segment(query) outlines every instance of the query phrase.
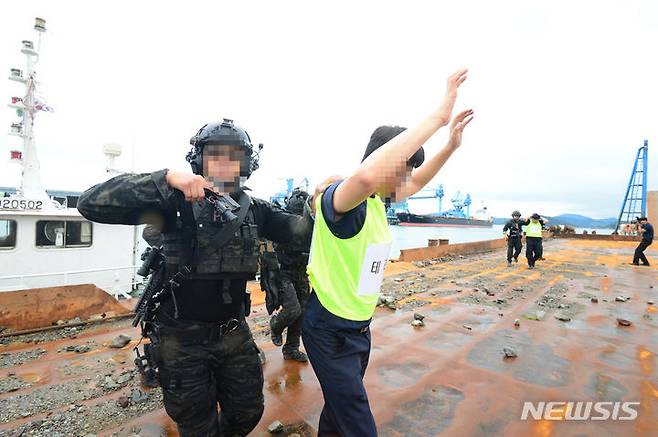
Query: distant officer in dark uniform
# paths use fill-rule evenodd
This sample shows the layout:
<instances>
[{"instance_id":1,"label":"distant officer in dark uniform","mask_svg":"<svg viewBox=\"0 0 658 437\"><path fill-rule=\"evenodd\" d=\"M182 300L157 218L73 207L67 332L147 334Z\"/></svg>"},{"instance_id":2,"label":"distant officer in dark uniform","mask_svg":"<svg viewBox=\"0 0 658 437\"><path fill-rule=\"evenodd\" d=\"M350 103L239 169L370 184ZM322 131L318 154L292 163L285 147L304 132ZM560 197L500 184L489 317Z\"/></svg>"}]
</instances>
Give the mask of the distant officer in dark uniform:
<instances>
[{"instance_id":1,"label":"distant officer in dark uniform","mask_svg":"<svg viewBox=\"0 0 658 437\"><path fill-rule=\"evenodd\" d=\"M283 330L287 328L286 342L283 346L283 359L306 362L308 359L305 353L299 350L304 307L309 296L309 284L306 270L310 248L310 237L304 241L296 240L290 243L275 243L274 247L277 258L280 265L278 282L280 286L278 299L282 308L278 313L273 315L270 321L271 335L272 342L277 346L281 346L283 342ZM285 201L285 210L295 214L302 215L309 194L300 189L295 189Z\"/></svg>"},{"instance_id":2,"label":"distant officer in dark uniform","mask_svg":"<svg viewBox=\"0 0 658 437\"><path fill-rule=\"evenodd\" d=\"M548 221L547 219L543 218L537 213L533 213L529 220L521 220L521 224L525 226L526 242L526 256L528 263L529 269L534 269L537 260L543 260L543 227Z\"/></svg>"},{"instance_id":3,"label":"distant officer in dark uniform","mask_svg":"<svg viewBox=\"0 0 658 437\"><path fill-rule=\"evenodd\" d=\"M82 193L77 206L82 215L91 220L104 223L133 225L150 222L162 230L165 261L165 277L172 278L181 273L185 278L158 306L152 321L146 325L145 332L159 348L155 361L167 413L176 422L180 436L245 436L256 426L262 415L264 406L262 369L255 344L245 318L249 311L246 289L247 281L254 278L258 264L259 238L263 238L282 243L291 242L298 234L305 240L311 232L312 222L308 214L304 217L289 214L265 201L247 196L243 183L259 165L247 132L226 119L220 123L206 124L190 141L193 147L187 156L194 174L162 170L151 173L119 175Z\"/></svg>"},{"instance_id":4,"label":"distant officer in dark uniform","mask_svg":"<svg viewBox=\"0 0 658 437\"><path fill-rule=\"evenodd\" d=\"M503 229L503 233L508 245L507 254L508 267L512 265L512 258L516 264L518 261L518 257L522 250L522 235L523 233L522 228L521 213L515 210L512 214L512 219L507 221Z\"/></svg>"},{"instance_id":5,"label":"distant officer in dark uniform","mask_svg":"<svg viewBox=\"0 0 658 437\"><path fill-rule=\"evenodd\" d=\"M633 260L632 264L639 265L639 262L642 261L642 265L649 266L650 264L644 253L647 247L651 245L653 241L654 237L654 229L652 225L648 221L646 217L639 217L638 220L642 237L641 241L635 251Z\"/></svg>"}]
</instances>

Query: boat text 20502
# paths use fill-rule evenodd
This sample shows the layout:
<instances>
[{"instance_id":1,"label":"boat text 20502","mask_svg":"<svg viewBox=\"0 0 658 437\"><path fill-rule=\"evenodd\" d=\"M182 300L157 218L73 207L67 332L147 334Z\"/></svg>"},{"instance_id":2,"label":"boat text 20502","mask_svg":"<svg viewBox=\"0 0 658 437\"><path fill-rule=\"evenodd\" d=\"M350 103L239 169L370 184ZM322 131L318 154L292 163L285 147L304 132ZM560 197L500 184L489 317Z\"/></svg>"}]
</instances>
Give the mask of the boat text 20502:
<instances>
[{"instance_id":1,"label":"boat text 20502","mask_svg":"<svg viewBox=\"0 0 658 437\"><path fill-rule=\"evenodd\" d=\"M14 199L0 199L0 209L23 210L38 210L42 208L43 202L39 200L30 200L20 199L22 200Z\"/></svg>"}]
</instances>

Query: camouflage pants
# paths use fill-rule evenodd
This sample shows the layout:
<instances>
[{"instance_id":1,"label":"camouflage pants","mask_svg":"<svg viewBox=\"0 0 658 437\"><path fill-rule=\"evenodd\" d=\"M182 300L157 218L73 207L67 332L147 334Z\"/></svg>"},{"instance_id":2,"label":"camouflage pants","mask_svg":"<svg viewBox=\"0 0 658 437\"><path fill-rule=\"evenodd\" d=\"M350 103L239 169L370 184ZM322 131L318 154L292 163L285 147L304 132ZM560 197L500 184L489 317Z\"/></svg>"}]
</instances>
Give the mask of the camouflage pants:
<instances>
[{"instance_id":1,"label":"camouflage pants","mask_svg":"<svg viewBox=\"0 0 658 437\"><path fill-rule=\"evenodd\" d=\"M302 269L291 269L281 268L281 288L279 299L282 309L276 314L272 316L273 320L272 325L277 333L281 333L287 327L286 341L283 347L283 353L289 353L299 349L301 332L303 320L303 311L309 296L309 285L304 266Z\"/></svg>"},{"instance_id":2,"label":"camouflage pants","mask_svg":"<svg viewBox=\"0 0 658 437\"><path fill-rule=\"evenodd\" d=\"M257 349L246 321L242 321L236 330L227 334L209 331L208 326L176 321L176 326L160 326L159 331L161 346L158 365L166 412L177 424L180 437L222 437L245 436L257 425L263 413L264 407L262 366L259 361ZM221 410L218 415L217 407L218 402Z\"/></svg>"}]
</instances>

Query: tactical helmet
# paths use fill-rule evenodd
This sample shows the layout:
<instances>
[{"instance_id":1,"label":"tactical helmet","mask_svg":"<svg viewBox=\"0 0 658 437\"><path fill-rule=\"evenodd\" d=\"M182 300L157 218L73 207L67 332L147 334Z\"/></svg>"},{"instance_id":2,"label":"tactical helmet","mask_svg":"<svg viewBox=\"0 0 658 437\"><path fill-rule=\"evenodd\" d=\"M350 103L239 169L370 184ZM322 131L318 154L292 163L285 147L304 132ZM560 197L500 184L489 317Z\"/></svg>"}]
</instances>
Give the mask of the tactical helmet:
<instances>
[{"instance_id":1,"label":"tactical helmet","mask_svg":"<svg viewBox=\"0 0 658 437\"><path fill-rule=\"evenodd\" d=\"M300 188L295 188L291 193L285 200L285 208L292 213L296 214L301 215L303 211L305 202L309 196L309 194Z\"/></svg>"},{"instance_id":2,"label":"tactical helmet","mask_svg":"<svg viewBox=\"0 0 658 437\"><path fill-rule=\"evenodd\" d=\"M516 211L513 211L511 215L512 215L512 217L518 216L519 218L521 215L521 214L518 210L514 210Z\"/></svg>"},{"instance_id":3,"label":"tactical helmet","mask_svg":"<svg viewBox=\"0 0 658 437\"><path fill-rule=\"evenodd\" d=\"M200 175L203 173L203 153L205 146L212 145L234 145L240 147L245 153L240 166L240 176L246 179L258 168L258 152L254 153L254 149L249 136L245 130L233 124L233 120L224 118L221 123L211 123L204 125L190 140L190 144L194 147L187 153L186 159L191 165L193 173ZM259 144L259 151L263 145Z\"/></svg>"}]
</instances>

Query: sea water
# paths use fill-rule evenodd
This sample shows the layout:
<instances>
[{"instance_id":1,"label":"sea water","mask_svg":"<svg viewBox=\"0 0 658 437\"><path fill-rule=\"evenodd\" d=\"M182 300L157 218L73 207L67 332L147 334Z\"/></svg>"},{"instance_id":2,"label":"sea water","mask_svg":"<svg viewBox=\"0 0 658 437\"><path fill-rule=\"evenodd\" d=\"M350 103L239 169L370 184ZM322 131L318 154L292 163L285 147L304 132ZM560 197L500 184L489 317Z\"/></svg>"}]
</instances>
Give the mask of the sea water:
<instances>
[{"instance_id":1,"label":"sea water","mask_svg":"<svg viewBox=\"0 0 658 437\"><path fill-rule=\"evenodd\" d=\"M398 258L401 249L405 249L423 247L428 247L428 239L448 239L450 244L490 240L502 238L502 233L503 225L494 225L491 227L453 227L439 226L435 227L423 226L416 227L412 226L393 226L389 226L393 239L390 256L393 259ZM611 234L613 229L597 229L596 234ZM591 229L576 228L576 233L582 234L584 230L591 232Z\"/></svg>"}]
</instances>

